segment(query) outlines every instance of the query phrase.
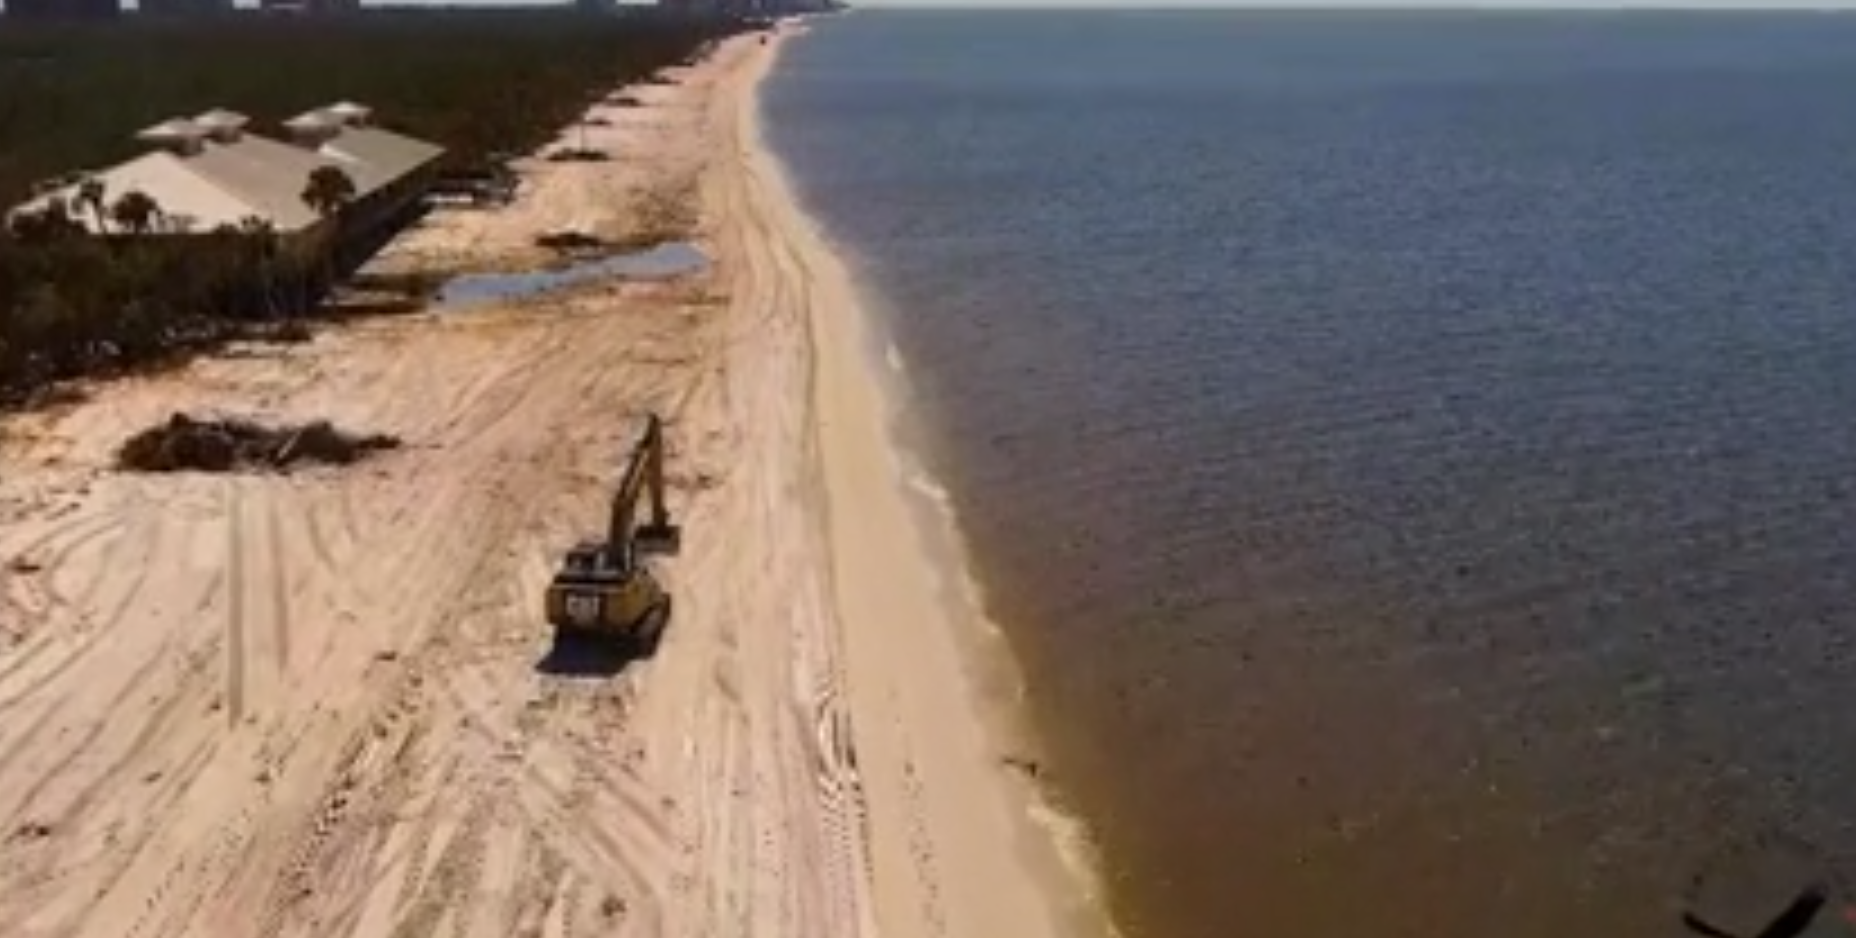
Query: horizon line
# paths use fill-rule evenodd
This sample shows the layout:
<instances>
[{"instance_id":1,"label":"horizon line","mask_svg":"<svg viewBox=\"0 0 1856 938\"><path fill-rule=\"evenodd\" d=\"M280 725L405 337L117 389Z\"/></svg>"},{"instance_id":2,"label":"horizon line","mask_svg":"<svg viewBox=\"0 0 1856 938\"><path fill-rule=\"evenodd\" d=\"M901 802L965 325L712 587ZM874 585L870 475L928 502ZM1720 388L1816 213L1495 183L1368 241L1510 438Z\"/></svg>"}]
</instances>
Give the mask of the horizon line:
<instances>
[{"instance_id":1,"label":"horizon line","mask_svg":"<svg viewBox=\"0 0 1856 938\"><path fill-rule=\"evenodd\" d=\"M1425 3L1414 0L1205 0L1168 0L1162 3L1142 3L1137 0L851 0L851 10L1067 11L1072 10L1131 12L1187 12L1213 10L1234 10L1280 12L1369 12L1388 13L1465 12L1490 13L1543 12L1640 13L1650 12L1741 13L1856 13L1856 0L1720 0L1586 0L1431 0Z\"/></svg>"}]
</instances>

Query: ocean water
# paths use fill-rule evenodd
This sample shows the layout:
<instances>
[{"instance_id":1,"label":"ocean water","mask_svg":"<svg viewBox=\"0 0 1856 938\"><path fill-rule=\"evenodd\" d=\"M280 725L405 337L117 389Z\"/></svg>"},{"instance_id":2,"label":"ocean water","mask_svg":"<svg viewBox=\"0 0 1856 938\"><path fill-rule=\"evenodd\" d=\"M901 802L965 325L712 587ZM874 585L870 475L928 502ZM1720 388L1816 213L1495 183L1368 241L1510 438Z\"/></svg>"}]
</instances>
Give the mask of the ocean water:
<instances>
[{"instance_id":1,"label":"ocean water","mask_svg":"<svg viewBox=\"0 0 1856 938\"><path fill-rule=\"evenodd\" d=\"M1268 936L1471 938L1673 935L1690 877L1759 836L1792 837L1838 877L1856 860L1856 111L1856 17L1808 14L1008 13L858 11L792 44L766 94L769 132L807 202L865 277L907 370L907 405L933 472L948 488L989 606L1025 663L1056 786L1101 839L1116 918L1133 938Z\"/></svg>"}]
</instances>

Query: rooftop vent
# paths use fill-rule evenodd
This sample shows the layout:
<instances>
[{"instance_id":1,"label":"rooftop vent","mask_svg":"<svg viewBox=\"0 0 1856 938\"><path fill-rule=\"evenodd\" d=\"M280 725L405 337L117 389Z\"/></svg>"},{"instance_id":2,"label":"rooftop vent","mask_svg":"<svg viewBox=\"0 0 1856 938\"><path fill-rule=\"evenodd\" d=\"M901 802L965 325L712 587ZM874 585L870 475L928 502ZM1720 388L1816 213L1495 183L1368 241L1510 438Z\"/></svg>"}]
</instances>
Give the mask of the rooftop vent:
<instances>
[{"instance_id":1,"label":"rooftop vent","mask_svg":"<svg viewBox=\"0 0 1856 938\"><path fill-rule=\"evenodd\" d=\"M288 132L294 142L301 146L315 148L340 134L344 122L338 117L319 109L302 114L283 122L283 126Z\"/></svg>"},{"instance_id":2,"label":"rooftop vent","mask_svg":"<svg viewBox=\"0 0 1856 938\"><path fill-rule=\"evenodd\" d=\"M322 113L332 116L344 124L351 126L366 126L371 118L372 109L366 106L349 101L344 101L322 108Z\"/></svg>"},{"instance_id":3,"label":"rooftop vent","mask_svg":"<svg viewBox=\"0 0 1856 938\"><path fill-rule=\"evenodd\" d=\"M244 115L224 109L214 109L193 117L191 123L202 130L213 139L220 142L231 142L238 139L249 119Z\"/></svg>"},{"instance_id":4,"label":"rooftop vent","mask_svg":"<svg viewBox=\"0 0 1856 938\"><path fill-rule=\"evenodd\" d=\"M168 120L144 129L136 134L137 139L181 155L198 153L209 133L208 129L188 120L177 118Z\"/></svg>"}]
</instances>

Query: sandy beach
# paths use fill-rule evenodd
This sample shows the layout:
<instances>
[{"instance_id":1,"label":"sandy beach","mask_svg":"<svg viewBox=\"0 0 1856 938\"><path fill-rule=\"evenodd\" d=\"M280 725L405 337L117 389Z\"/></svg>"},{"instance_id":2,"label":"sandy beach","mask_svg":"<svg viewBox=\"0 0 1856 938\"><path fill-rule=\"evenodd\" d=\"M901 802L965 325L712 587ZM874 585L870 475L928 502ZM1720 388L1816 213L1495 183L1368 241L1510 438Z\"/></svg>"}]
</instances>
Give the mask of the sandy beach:
<instances>
[{"instance_id":1,"label":"sandy beach","mask_svg":"<svg viewBox=\"0 0 1856 938\"><path fill-rule=\"evenodd\" d=\"M760 134L755 92L785 41L737 38L669 85L641 86L644 108L604 108L588 142L619 155L609 164L522 163L523 194L506 210L439 212L390 247L382 265L522 266L535 234L567 228L621 238L684 199L714 268L675 282L610 282L497 307L366 320L320 331L311 344L240 349L174 371L96 385L85 401L0 424L0 932L12 937L309 936L512 938L579 935L1036 938L1082 931L1087 905L1039 825L1002 726L1011 686L974 663L980 641L922 538L900 479L850 277L797 206ZM549 649L541 592L563 546L599 528L620 461L648 410L667 418L672 511L684 528L683 554L660 566L678 608L658 655L611 677L555 676L537 667ZM402 437L406 447L357 466L273 475L127 475L109 468L114 447L132 432L182 410L335 424Z\"/></svg>"}]
</instances>

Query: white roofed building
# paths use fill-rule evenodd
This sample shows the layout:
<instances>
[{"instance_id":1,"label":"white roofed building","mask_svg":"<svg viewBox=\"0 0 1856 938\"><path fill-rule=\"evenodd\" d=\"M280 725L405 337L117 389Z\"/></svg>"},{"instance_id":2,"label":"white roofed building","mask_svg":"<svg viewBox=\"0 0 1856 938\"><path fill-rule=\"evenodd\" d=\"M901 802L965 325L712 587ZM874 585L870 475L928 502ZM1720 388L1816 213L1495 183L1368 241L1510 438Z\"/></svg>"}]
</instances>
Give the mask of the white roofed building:
<instances>
[{"instance_id":1,"label":"white roofed building","mask_svg":"<svg viewBox=\"0 0 1856 938\"><path fill-rule=\"evenodd\" d=\"M75 181L41 194L7 214L41 210L54 200L63 200L75 219L95 234L128 234L109 220L108 206L130 190L144 192L160 209L157 223L144 233L165 235L206 232L257 217L285 236L314 230L324 221L302 197L312 173L324 166L340 167L354 183L354 200L342 216L343 242L353 233L372 243L383 225L400 219L420 200L443 149L426 142L371 126L372 109L346 100L285 121L288 143L248 132L249 117L218 107L190 118L176 117L141 130L135 137L157 149L122 164L87 174L105 187L105 218L101 220L81 203L82 181Z\"/></svg>"},{"instance_id":2,"label":"white roofed building","mask_svg":"<svg viewBox=\"0 0 1856 938\"><path fill-rule=\"evenodd\" d=\"M105 193L104 220L80 200L80 184L73 184L40 195L13 210L17 212L40 211L55 199L64 201L73 219L93 233L121 234L120 226L109 219L109 205L129 191L139 191L153 198L159 209L148 234L204 233L220 225L237 225L247 217L264 215L261 208L170 152L157 151L89 175L103 184Z\"/></svg>"},{"instance_id":3,"label":"white roofed building","mask_svg":"<svg viewBox=\"0 0 1856 938\"><path fill-rule=\"evenodd\" d=\"M355 180L358 197L365 198L399 180L412 177L438 160L445 152L438 146L370 125L371 108L345 101L298 115L283 123L301 147L314 147L316 152L342 166Z\"/></svg>"},{"instance_id":4,"label":"white roofed building","mask_svg":"<svg viewBox=\"0 0 1856 938\"><path fill-rule=\"evenodd\" d=\"M314 226L320 219L315 210L301 198L309 177L318 167L337 165L334 161L315 152L254 135L243 135L236 139L209 147L187 162L262 209L260 213L278 231L296 231Z\"/></svg>"},{"instance_id":5,"label":"white roofed building","mask_svg":"<svg viewBox=\"0 0 1856 938\"><path fill-rule=\"evenodd\" d=\"M442 149L428 143L371 127L347 128L337 137L323 144L318 150L319 154L344 166L355 179L360 196L365 197L399 180L409 178L436 161L443 153Z\"/></svg>"}]
</instances>

